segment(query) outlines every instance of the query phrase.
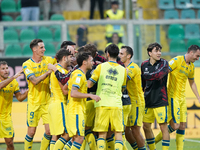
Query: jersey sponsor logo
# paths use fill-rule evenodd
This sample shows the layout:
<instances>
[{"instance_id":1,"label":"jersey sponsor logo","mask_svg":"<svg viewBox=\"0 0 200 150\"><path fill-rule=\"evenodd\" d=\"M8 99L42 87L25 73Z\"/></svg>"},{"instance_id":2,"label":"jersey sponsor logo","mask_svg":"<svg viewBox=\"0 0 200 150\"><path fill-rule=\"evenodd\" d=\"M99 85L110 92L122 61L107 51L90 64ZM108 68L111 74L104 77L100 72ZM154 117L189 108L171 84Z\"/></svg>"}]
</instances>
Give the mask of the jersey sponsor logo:
<instances>
[{"instance_id":1,"label":"jersey sponsor logo","mask_svg":"<svg viewBox=\"0 0 200 150\"><path fill-rule=\"evenodd\" d=\"M6 131L10 131L11 129L11 127L6 128Z\"/></svg>"},{"instance_id":2,"label":"jersey sponsor logo","mask_svg":"<svg viewBox=\"0 0 200 150\"><path fill-rule=\"evenodd\" d=\"M188 75L188 73L182 70L181 70L178 72L185 74L187 77Z\"/></svg>"},{"instance_id":3,"label":"jersey sponsor logo","mask_svg":"<svg viewBox=\"0 0 200 150\"><path fill-rule=\"evenodd\" d=\"M80 78L78 76L76 79L76 83L80 83Z\"/></svg>"},{"instance_id":4,"label":"jersey sponsor logo","mask_svg":"<svg viewBox=\"0 0 200 150\"><path fill-rule=\"evenodd\" d=\"M80 74L76 75L81 77L83 75Z\"/></svg>"},{"instance_id":5,"label":"jersey sponsor logo","mask_svg":"<svg viewBox=\"0 0 200 150\"><path fill-rule=\"evenodd\" d=\"M171 66L174 62L174 60L171 60L169 63Z\"/></svg>"},{"instance_id":6,"label":"jersey sponsor logo","mask_svg":"<svg viewBox=\"0 0 200 150\"><path fill-rule=\"evenodd\" d=\"M118 75L118 71L115 69L110 68L108 71L109 74L114 76L117 75Z\"/></svg>"},{"instance_id":7,"label":"jersey sponsor logo","mask_svg":"<svg viewBox=\"0 0 200 150\"><path fill-rule=\"evenodd\" d=\"M106 75L106 79L108 79L112 80L117 81L117 78L112 76Z\"/></svg>"},{"instance_id":8,"label":"jersey sponsor logo","mask_svg":"<svg viewBox=\"0 0 200 150\"><path fill-rule=\"evenodd\" d=\"M38 67L32 67L34 69Z\"/></svg>"},{"instance_id":9,"label":"jersey sponsor logo","mask_svg":"<svg viewBox=\"0 0 200 150\"><path fill-rule=\"evenodd\" d=\"M144 74L149 73L148 68L145 68Z\"/></svg>"}]
</instances>

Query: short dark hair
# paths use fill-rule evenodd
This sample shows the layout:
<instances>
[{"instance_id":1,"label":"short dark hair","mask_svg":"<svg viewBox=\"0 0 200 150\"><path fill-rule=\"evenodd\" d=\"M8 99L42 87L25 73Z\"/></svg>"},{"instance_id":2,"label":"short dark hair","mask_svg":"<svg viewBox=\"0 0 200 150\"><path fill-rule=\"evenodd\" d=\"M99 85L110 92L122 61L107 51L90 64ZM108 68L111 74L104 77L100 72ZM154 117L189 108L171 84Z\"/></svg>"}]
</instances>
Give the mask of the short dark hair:
<instances>
[{"instance_id":1,"label":"short dark hair","mask_svg":"<svg viewBox=\"0 0 200 150\"><path fill-rule=\"evenodd\" d=\"M81 67L83 62L83 61L87 61L89 58L90 55L91 57L91 53L87 52L82 52L84 53L79 53L77 56L77 63L79 67Z\"/></svg>"},{"instance_id":2,"label":"short dark hair","mask_svg":"<svg viewBox=\"0 0 200 150\"><path fill-rule=\"evenodd\" d=\"M93 44L86 44L84 47L84 49L86 52L90 52L92 57L94 58L96 55L97 51L97 47Z\"/></svg>"},{"instance_id":3,"label":"short dark hair","mask_svg":"<svg viewBox=\"0 0 200 150\"><path fill-rule=\"evenodd\" d=\"M43 42L41 39L35 39L31 41L30 46L31 50L34 48L32 47L38 46L38 43Z\"/></svg>"},{"instance_id":4,"label":"short dark hair","mask_svg":"<svg viewBox=\"0 0 200 150\"><path fill-rule=\"evenodd\" d=\"M57 52L55 57L56 57L58 62L61 61L64 56L67 56L72 55L71 52L68 52L70 51L63 48L61 49Z\"/></svg>"},{"instance_id":5,"label":"short dark hair","mask_svg":"<svg viewBox=\"0 0 200 150\"><path fill-rule=\"evenodd\" d=\"M117 1L112 1L111 4L112 5L117 4L115 5L119 5L119 2Z\"/></svg>"},{"instance_id":6,"label":"short dark hair","mask_svg":"<svg viewBox=\"0 0 200 150\"><path fill-rule=\"evenodd\" d=\"M200 50L200 47L197 45L191 45L188 49L188 53L191 51L197 52L195 51Z\"/></svg>"},{"instance_id":7,"label":"short dark hair","mask_svg":"<svg viewBox=\"0 0 200 150\"><path fill-rule=\"evenodd\" d=\"M130 59L131 57L132 59L133 54L134 56L133 49L129 46L122 46L121 49L126 49L126 53L131 55Z\"/></svg>"},{"instance_id":8,"label":"short dark hair","mask_svg":"<svg viewBox=\"0 0 200 150\"><path fill-rule=\"evenodd\" d=\"M61 48L65 48L66 50L67 46L75 45L77 44L71 41L63 41L60 47Z\"/></svg>"},{"instance_id":9,"label":"short dark hair","mask_svg":"<svg viewBox=\"0 0 200 150\"><path fill-rule=\"evenodd\" d=\"M5 61L0 61L0 66L3 65L7 65L9 64Z\"/></svg>"},{"instance_id":10,"label":"short dark hair","mask_svg":"<svg viewBox=\"0 0 200 150\"><path fill-rule=\"evenodd\" d=\"M114 58L118 58L117 57L119 53L119 49L118 46L114 44L112 44L108 45L105 49L105 53L107 53L108 52L110 56L110 57Z\"/></svg>"},{"instance_id":11,"label":"short dark hair","mask_svg":"<svg viewBox=\"0 0 200 150\"><path fill-rule=\"evenodd\" d=\"M159 43L155 42L156 43L152 43L148 45L147 52L150 57L149 52L153 52L152 51L156 46L156 50L162 49L162 47Z\"/></svg>"}]
</instances>

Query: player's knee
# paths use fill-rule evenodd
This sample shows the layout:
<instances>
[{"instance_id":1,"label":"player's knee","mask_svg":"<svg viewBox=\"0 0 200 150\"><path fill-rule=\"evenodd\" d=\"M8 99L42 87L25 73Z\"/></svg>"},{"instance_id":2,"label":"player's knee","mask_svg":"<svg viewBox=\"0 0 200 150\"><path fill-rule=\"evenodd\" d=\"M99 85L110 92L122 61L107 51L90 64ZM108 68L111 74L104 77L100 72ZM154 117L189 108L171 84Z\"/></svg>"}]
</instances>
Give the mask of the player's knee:
<instances>
[{"instance_id":1,"label":"player's knee","mask_svg":"<svg viewBox=\"0 0 200 150\"><path fill-rule=\"evenodd\" d=\"M76 138L75 141L81 144L83 143L84 139L84 137L82 136L80 136Z\"/></svg>"},{"instance_id":2,"label":"player's knee","mask_svg":"<svg viewBox=\"0 0 200 150\"><path fill-rule=\"evenodd\" d=\"M46 130L45 133L47 135L51 135L50 130Z\"/></svg>"},{"instance_id":3,"label":"player's knee","mask_svg":"<svg viewBox=\"0 0 200 150\"><path fill-rule=\"evenodd\" d=\"M186 123L181 123L178 129L183 130L185 130L186 126Z\"/></svg>"},{"instance_id":4,"label":"player's knee","mask_svg":"<svg viewBox=\"0 0 200 150\"><path fill-rule=\"evenodd\" d=\"M143 125L143 128L144 132L147 132L151 130L151 128L149 126Z\"/></svg>"},{"instance_id":5,"label":"player's knee","mask_svg":"<svg viewBox=\"0 0 200 150\"><path fill-rule=\"evenodd\" d=\"M13 148L14 147L13 140L11 139L9 140L8 141L7 139L6 144L8 148Z\"/></svg>"},{"instance_id":6,"label":"player's knee","mask_svg":"<svg viewBox=\"0 0 200 150\"><path fill-rule=\"evenodd\" d=\"M34 137L35 133L35 130L31 130L28 132L28 136L33 137Z\"/></svg>"},{"instance_id":7,"label":"player's knee","mask_svg":"<svg viewBox=\"0 0 200 150\"><path fill-rule=\"evenodd\" d=\"M174 123L175 124L171 124L171 126L174 130L178 130L180 126L180 124Z\"/></svg>"}]
</instances>

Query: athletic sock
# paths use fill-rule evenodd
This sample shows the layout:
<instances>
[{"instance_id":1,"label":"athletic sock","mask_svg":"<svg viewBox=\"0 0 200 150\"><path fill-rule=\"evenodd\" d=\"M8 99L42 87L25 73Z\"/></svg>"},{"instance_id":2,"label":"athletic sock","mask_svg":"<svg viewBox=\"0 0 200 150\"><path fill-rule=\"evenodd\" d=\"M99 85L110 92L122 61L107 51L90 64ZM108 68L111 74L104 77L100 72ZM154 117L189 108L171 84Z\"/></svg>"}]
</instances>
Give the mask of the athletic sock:
<instances>
[{"instance_id":1,"label":"athletic sock","mask_svg":"<svg viewBox=\"0 0 200 150\"><path fill-rule=\"evenodd\" d=\"M176 132L176 146L177 148L175 149L179 150L183 150L184 142L184 140L185 130L179 130L179 128Z\"/></svg>"},{"instance_id":2,"label":"athletic sock","mask_svg":"<svg viewBox=\"0 0 200 150\"><path fill-rule=\"evenodd\" d=\"M70 139L65 145L63 149L66 150L70 150L72 146L72 143Z\"/></svg>"},{"instance_id":3,"label":"athletic sock","mask_svg":"<svg viewBox=\"0 0 200 150\"><path fill-rule=\"evenodd\" d=\"M91 130L92 129L87 129L89 130L85 130L85 135L86 141L87 141L90 148L90 150L96 150L97 148L95 138Z\"/></svg>"},{"instance_id":4,"label":"athletic sock","mask_svg":"<svg viewBox=\"0 0 200 150\"><path fill-rule=\"evenodd\" d=\"M31 150L32 148L33 141L33 137L31 137L27 135L26 134L24 145L24 150Z\"/></svg>"},{"instance_id":5,"label":"athletic sock","mask_svg":"<svg viewBox=\"0 0 200 150\"><path fill-rule=\"evenodd\" d=\"M115 144L115 142L112 136L111 137L106 139L107 144L105 145L107 145L107 149L110 150L114 150Z\"/></svg>"},{"instance_id":6,"label":"athletic sock","mask_svg":"<svg viewBox=\"0 0 200 150\"><path fill-rule=\"evenodd\" d=\"M159 143L158 142L162 140L163 136L162 137L162 132L160 130L159 134L155 137L155 144ZM168 127L168 132L171 133L175 131L169 124Z\"/></svg>"},{"instance_id":7,"label":"athletic sock","mask_svg":"<svg viewBox=\"0 0 200 150\"><path fill-rule=\"evenodd\" d=\"M146 150L146 147L145 146L143 147L138 148L138 150Z\"/></svg>"},{"instance_id":8,"label":"athletic sock","mask_svg":"<svg viewBox=\"0 0 200 150\"><path fill-rule=\"evenodd\" d=\"M150 138L152 139L146 139L148 145L150 150L155 150L156 148L155 142L155 138Z\"/></svg>"},{"instance_id":9,"label":"athletic sock","mask_svg":"<svg viewBox=\"0 0 200 150\"><path fill-rule=\"evenodd\" d=\"M106 150L106 144L105 139L101 138L98 138L97 143L97 149L100 150Z\"/></svg>"},{"instance_id":10,"label":"athletic sock","mask_svg":"<svg viewBox=\"0 0 200 150\"><path fill-rule=\"evenodd\" d=\"M119 140L115 140L115 150L123 150L123 141Z\"/></svg>"},{"instance_id":11,"label":"athletic sock","mask_svg":"<svg viewBox=\"0 0 200 150\"><path fill-rule=\"evenodd\" d=\"M80 149L82 145L83 144L78 143L74 141L72 145L71 150L80 150Z\"/></svg>"},{"instance_id":12,"label":"athletic sock","mask_svg":"<svg viewBox=\"0 0 200 150\"><path fill-rule=\"evenodd\" d=\"M136 142L133 143L129 145L131 145L131 146L134 150L138 150L138 147Z\"/></svg>"},{"instance_id":13,"label":"athletic sock","mask_svg":"<svg viewBox=\"0 0 200 150\"><path fill-rule=\"evenodd\" d=\"M51 135L46 135L48 134L44 133L41 143L41 145L40 150L46 150L48 147L51 140L52 135L51 137Z\"/></svg>"},{"instance_id":14,"label":"athletic sock","mask_svg":"<svg viewBox=\"0 0 200 150\"><path fill-rule=\"evenodd\" d=\"M59 150L63 149L63 148L67 142L63 137L60 137L56 142L54 148L54 150Z\"/></svg>"},{"instance_id":15,"label":"athletic sock","mask_svg":"<svg viewBox=\"0 0 200 150\"><path fill-rule=\"evenodd\" d=\"M126 141L125 132L122 133L123 145L123 150L128 150L126 146Z\"/></svg>"},{"instance_id":16,"label":"athletic sock","mask_svg":"<svg viewBox=\"0 0 200 150\"><path fill-rule=\"evenodd\" d=\"M54 150L54 148L56 141L52 140L50 142L50 150Z\"/></svg>"},{"instance_id":17,"label":"athletic sock","mask_svg":"<svg viewBox=\"0 0 200 150\"><path fill-rule=\"evenodd\" d=\"M162 150L168 150L169 149L170 141L171 140L162 140Z\"/></svg>"}]
</instances>

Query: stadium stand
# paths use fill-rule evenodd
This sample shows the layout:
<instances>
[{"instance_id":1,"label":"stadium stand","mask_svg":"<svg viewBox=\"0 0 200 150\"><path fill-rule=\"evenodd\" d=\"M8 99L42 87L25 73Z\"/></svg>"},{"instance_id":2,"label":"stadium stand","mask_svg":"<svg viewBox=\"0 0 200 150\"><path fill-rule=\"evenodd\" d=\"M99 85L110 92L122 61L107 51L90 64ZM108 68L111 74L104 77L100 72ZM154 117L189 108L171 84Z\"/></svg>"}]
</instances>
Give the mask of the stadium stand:
<instances>
[{"instance_id":1,"label":"stadium stand","mask_svg":"<svg viewBox=\"0 0 200 150\"><path fill-rule=\"evenodd\" d=\"M45 50L45 55L50 56L55 56L56 52L55 47L52 43L46 43L45 46L46 52Z\"/></svg>"},{"instance_id":2,"label":"stadium stand","mask_svg":"<svg viewBox=\"0 0 200 150\"><path fill-rule=\"evenodd\" d=\"M37 38L41 39L45 42L52 42L53 40L53 35L51 30L47 28L43 27L39 29L37 36Z\"/></svg>"},{"instance_id":3,"label":"stadium stand","mask_svg":"<svg viewBox=\"0 0 200 150\"><path fill-rule=\"evenodd\" d=\"M164 15L164 19L179 19L179 14L177 10L165 10Z\"/></svg>"},{"instance_id":4,"label":"stadium stand","mask_svg":"<svg viewBox=\"0 0 200 150\"><path fill-rule=\"evenodd\" d=\"M200 0L192 0L192 2L193 8L200 9Z\"/></svg>"},{"instance_id":5,"label":"stadium stand","mask_svg":"<svg viewBox=\"0 0 200 150\"><path fill-rule=\"evenodd\" d=\"M172 0L159 0L159 8L162 9L174 9L174 1Z\"/></svg>"},{"instance_id":6,"label":"stadium stand","mask_svg":"<svg viewBox=\"0 0 200 150\"><path fill-rule=\"evenodd\" d=\"M168 35L169 39L183 39L184 37L184 33L185 35L184 30L184 29L182 25L180 24L173 24L169 26L168 31Z\"/></svg>"},{"instance_id":7,"label":"stadium stand","mask_svg":"<svg viewBox=\"0 0 200 150\"><path fill-rule=\"evenodd\" d=\"M196 45L200 46L200 39L189 39L187 42L187 48L190 48L188 47L192 45Z\"/></svg>"},{"instance_id":8,"label":"stadium stand","mask_svg":"<svg viewBox=\"0 0 200 150\"><path fill-rule=\"evenodd\" d=\"M175 5L177 9L186 9L191 8L187 5L190 4L190 0L175 0Z\"/></svg>"},{"instance_id":9,"label":"stadium stand","mask_svg":"<svg viewBox=\"0 0 200 150\"><path fill-rule=\"evenodd\" d=\"M17 10L16 9L16 5L15 1L11 0L3 0L1 3L1 11L4 13L16 12Z\"/></svg>"},{"instance_id":10,"label":"stadium stand","mask_svg":"<svg viewBox=\"0 0 200 150\"><path fill-rule=\"evenodd\" d=\"M195 24L189 24L185 25L185 39L196 39L200 38L200 36L199 25Z\"/></svg>"},{"instance_id":11,"label":"stadium stand","mask_svg":"<svg viewBox=\"0 0 200 150\"><path fill-rule=\"evenodd\" d=\"M7 43L18 43L19 42L18 37L18 33L13 29L8 29L4 31L4 42Z\"/></svg>"},{"instance_id":12,"label":"stadium stand","mask_svg":"<svg viewBox=\"0 0 200 150\"><path fill-rule=\"evenodd\" d=\"M21 15L18 15L15 20L16 21L22 21L22 19Z\"/></svg>"},{"instance_id":13,"label":"stadium stand","mask_svg":"<svg viewBox=\"0 0 200 150\"><path fill-rule=\"evenodd\" d=\"M13 57L20 56L22 55L21 46L18 44L9 44L6 48L5 52L5 56L9 57Z\"/></svg>"},{"instance_id":14,"label":"stadium stand","mask_svg":"<svg viewBox=\"0 0 200 150\"><path fill-rule=\"evenodd\" d=\"M195 15L195 11L191 9L185 9L187 10L182 10L181 13L181 19L195 19L196 18Z\"/></svg>"},{"instance_id":15,"label":"stadium stand","mask_svg":"<svg viewBox=\"0 0 200 150\"><path fill-rule=\"evenodd\" d=\"M7 15L3 15L2 18L3 21L13 21L13 18L11 16Z\"/></svg>"},{"instance_id":16,"label":"stadium stand","mask_svg":"<svg viewBox=\"0 0 200 150\"><path fill-rule=\"evenodd\" d=\"M53 14L50 18L50 20L55 21L59 20L64 21L66 19L62 16L64 15L58 14Z\"/></svg>"},{"instance_id":17,"label":"stadium stand","mask_svg":"<svg viewBox=\"0 0 200 150\"><path fill-rule=\"evenodd\" d=\"M21 31L20 34L20 42L29 42L36 38L35 31L34 33L33 29L25 29Z\"/></svg>"},{"instance_id":18,"label":"stadium stand","mask_svg":"<svg viewBox=\"0 0 200 150\"><path fill-rule=\"evenodd\" d=\"M186 52L187 51L186 48L185 41L184 40L176 39L174 41L173 39L170 43L170 52Z\"/></svg>"},{"instance_id":19,"label":"stadium stand","mask_svg":"<svg viewBox=\"0 0 200 150\"><path fill-rule=\"evenodd\" d=\"M25 44L23 47L22 51L22 55L25 56L32 56L32 50L30 48L29 44Z\"/></svg>"}]
</instances>

